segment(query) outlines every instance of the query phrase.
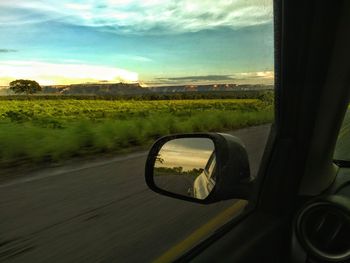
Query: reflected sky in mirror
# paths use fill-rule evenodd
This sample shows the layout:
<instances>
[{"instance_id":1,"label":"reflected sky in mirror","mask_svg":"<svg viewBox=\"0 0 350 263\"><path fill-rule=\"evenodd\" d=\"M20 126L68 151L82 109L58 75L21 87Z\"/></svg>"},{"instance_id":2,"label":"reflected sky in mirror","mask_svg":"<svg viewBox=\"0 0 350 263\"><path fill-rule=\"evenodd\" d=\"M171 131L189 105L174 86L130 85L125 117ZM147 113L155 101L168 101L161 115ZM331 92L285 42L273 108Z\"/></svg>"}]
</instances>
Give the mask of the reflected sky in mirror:
<instances>
[{"instance_id":1,"label":"reflected sky in mirror","mask_svg":"<svg viewBox=\"0 0 350 263\"><path fill-rule=\"evenodd\" d=\"M172 140L163 145L163 146L159 153L157 160L156 159L155 167L174 167L179 166L179 163L184 170L191 170L194 168L204 168L208 161L211 155L215 148L214 144L212 140L208 138L182 138Z\"/></svg>"}]
</instances>

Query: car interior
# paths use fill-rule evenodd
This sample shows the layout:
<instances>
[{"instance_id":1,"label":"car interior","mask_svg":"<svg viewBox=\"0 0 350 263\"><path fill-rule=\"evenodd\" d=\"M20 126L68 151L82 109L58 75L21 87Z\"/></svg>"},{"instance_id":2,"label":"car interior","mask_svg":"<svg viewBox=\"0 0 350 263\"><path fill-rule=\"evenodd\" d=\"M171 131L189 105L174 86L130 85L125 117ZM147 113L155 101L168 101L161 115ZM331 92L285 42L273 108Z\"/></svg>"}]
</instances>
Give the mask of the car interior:
<instances>
[{"instance_id":1,"label":"car interior","mask_svg":"<svg viewBox=\"0 0 350 263\"><path fill-rule=\"evenodd\" d=\"M176 262L290 262L294 263L329 262L350 262L350 167L348 162L335 161L333 156L340 128L349 104L350 90L350 1L327 1L275 0L274 6L275 54L275 120L272 126L258 176L253 179L249 174L249 165L244 147L239 139L223 134L207 133L167 136L157 141L149 152L145 173L148 186L157 193L191 202L206 204L228 199L240 199L248 201L242 212L197 245L170 260ZM156 185L153 179L153 168L160 149L168 141L181 138L210 138L215 146L216 166L215 170L216 184L212 192L203 200L167 191Z\"/></svg>"}]
</instances>

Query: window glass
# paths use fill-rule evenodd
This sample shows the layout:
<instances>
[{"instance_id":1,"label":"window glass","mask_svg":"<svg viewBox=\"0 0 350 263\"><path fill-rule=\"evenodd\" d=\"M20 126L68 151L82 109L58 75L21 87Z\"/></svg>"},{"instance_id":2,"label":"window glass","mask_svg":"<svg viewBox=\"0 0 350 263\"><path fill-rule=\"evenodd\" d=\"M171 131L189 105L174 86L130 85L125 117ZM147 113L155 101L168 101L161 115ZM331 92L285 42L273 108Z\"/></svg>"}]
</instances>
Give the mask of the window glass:
<instances>
[{"instance_id":1,"label":"window glass","mask_svg":"<svg viewBox=\"0 0 350 263\"><path fill-rule=\"evenodd\" d=\"M344 118L342 126L338 136L338 138L335 151L334 158L336 160L349 162L350 160L350 109L349 107Z\"/></svg>"},{"instance_id":2,"label":"window glass","mask_svg":"<svg viewBox=\"0 0 350 263\"><path fill-rule=\"evenodd\" d=\"M256 176L273 117L274 83L273 11L272 0L76 0L17 0L0 2L0 262L130 262L171 261L213 233L221 226L240 212L247 202L238 200L231 200L209 205L200 205L162 196L151 191L145 184L144 171L147 151L156 139L167 134L201 132L219 132L233 134L243 141L248 152L252 176Z\"/></svg>"},{"instance_id":3,"label":"window glass","mask_svg":"<svg viewBox=\"0 0 350 263\"><path fill-rule=\"evenodd\" d=\"M215 175L214 170L216 164L216 160L215 155L211 158L210 163L208 169L208 174L209 178L215 179Z\"/></svg>"}]
</instances>

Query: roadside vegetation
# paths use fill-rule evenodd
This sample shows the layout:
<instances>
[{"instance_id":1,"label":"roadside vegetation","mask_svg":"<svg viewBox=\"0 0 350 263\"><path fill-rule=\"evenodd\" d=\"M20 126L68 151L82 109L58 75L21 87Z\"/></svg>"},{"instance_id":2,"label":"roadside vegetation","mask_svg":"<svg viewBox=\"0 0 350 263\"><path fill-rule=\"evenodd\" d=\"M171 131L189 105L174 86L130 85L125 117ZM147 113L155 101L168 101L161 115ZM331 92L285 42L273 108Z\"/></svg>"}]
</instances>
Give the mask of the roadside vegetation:
<instances>
[{"instance_id":1,"label":"roadside vegetation","mask_svg":"<svg viewBox=\"0 0 350 263\"><path fill-rule=\"evenodd\" d=\"M273 117L272 94L259 94L259 98L241 99L156 100L119 100L62 98L58 97L47 99L43 99L31 97L27 99L1 98L0 103L0 166L11 166L17 163L39 163L51 161L60 161L74 157L121 151L136 146L146 146L159 137L167 134L185 132L225 131L272 122Z\"/></svg>"},{"instance_id":2,"label":"roadside vegetation","mask_svg":"<svg viewBox=\"0 0 350 263\"><path fill-rule=\"evenodd\" d=\"M152 92L137 94L115 94L101 95L95 94L79 94L69 95L53 93L52 94L46 93L40 93L23 95L23 91L21 95L12 95L0 96L0 100L45 100L49 99L62 100L110 100L133 100L131 101L140 100L142 101L147 100L185 100L208 99L246 99L273 98L273 94L272 90L238 90L234 91L216 91L194 92L176 92L166 93Z\"/></svg>"}]
</instances>

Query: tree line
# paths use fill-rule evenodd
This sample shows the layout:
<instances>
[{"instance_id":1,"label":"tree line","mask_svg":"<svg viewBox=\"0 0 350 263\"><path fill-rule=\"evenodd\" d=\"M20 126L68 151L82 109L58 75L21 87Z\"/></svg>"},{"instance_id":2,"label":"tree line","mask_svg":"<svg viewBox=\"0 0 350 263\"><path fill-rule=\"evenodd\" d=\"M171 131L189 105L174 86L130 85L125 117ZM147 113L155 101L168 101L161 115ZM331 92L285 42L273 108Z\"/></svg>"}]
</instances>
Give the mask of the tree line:
<instances>
[{"instance_id":1,"label":"tree line","mask_svg":"<svg viewBox=\"0 0 350 263\"><path fill-rule=\"evenodd\" d=\"M191 170L183 170L183 167L179 166L177 167L155 167L154 170L156 176L159 175L181 175L194 176L196 177L200 175L204 170L205 169L199 168L194 168Z\"/></svg>"},{"instance_id":2,"label":"tree line","mask_svg":"<svg viewBox=\"0 0 350 263\"><path fill-rule=\"evenodd\" d=\"M252 90L220 91L188 92L163 93L159 92L150 92L138 94L103 95L91 94L74 95L54 94L48 94L42 93L36 96L32 96L35 94L42 91L42 87L34 80L28 80L21 79L10 82L9 89L16 94L24 94L28 96L21 96L11 95L4 97L0 97L0 100L34 99L68 99L87 100L85 99L94 100L146 100L182 100L205 99L259 99L269 104L273 102L274 94L273 90Z\"/></svg>"}]
</instances>

